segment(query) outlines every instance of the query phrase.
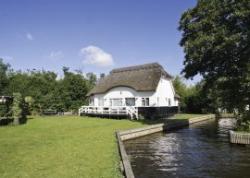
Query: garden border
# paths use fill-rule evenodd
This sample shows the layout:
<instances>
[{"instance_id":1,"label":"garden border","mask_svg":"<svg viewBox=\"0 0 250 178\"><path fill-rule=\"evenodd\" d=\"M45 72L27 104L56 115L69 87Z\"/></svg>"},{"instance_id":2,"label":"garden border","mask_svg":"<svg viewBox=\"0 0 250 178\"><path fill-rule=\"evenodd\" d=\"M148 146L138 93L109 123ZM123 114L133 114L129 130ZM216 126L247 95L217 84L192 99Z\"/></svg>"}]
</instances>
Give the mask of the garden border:
<instances>
[{"instance_id":1,"label":"garden border","mask_svg":"<svg viewBox=\"0 0 250 178\"><path fill-rule=\"evenodd\" d=\"M144 136L163 131L166 131L174 129L178 129L196 123L206 121L210 119L214 119L216 115L212 114L209 114L211 115L200 116L202 117L196 117L186 120L175 120L178 122L163 124L165 123L159 124L157 124L141 128L127 130L125 131L117 131L116 134L118 147L121 160L121 170L125 177L126 178L135 178L129 158L127 154L124 146L123 141L140 137Z\"/></svg>"}]
</instances>

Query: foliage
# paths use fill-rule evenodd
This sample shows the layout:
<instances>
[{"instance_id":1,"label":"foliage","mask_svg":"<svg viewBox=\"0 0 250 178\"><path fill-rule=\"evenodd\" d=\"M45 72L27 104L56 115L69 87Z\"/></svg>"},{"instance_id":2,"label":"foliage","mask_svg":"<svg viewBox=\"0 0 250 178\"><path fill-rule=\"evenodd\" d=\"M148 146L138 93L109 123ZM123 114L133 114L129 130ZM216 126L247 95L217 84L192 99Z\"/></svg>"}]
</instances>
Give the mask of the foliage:
<instances>
[{"instance_id":1,"label":"foliage","mask_svg":"<svg viewBox=\"0 0 250 178\"><path fill-rule=\"evenodd\" d=\"M250 132L250 121L248 120L244 122L242 122L237 126L236 131L249 132Z\"/></svg>"},{"instance_id":2,"label":"foliage","mask_svg":"<svg viewBox=\"0 0 250 178\"><path fill-rule=\"evenodd\" d=\"M86 76L89 81L89 87L91 88L95 85L97 81L97 77L94 73L90 72L86 74Z\"/></svg>"},{"instance_id":3,"label":"foliage","mask_svg":"<svg viewBox=\"0 0 250 178\"><path fill-rule=\"evenodd\" d=\"M173 81L173 83L175 90L180 97L180 103L181 111L187 113L206 113L213 112L214 110L213 106L212 101L207 94L209 92L203 90L204 82L203 80L202 82L195 84L197 85L186 85L183 78L179 76L176 76Z\"/></svg>"},{"instance_id":4,"label":"foliage","mask_svg":"<svg viewBox=\"0 0 250 178\"><path fill-rule=\"evenodd\" d=\"M3 104L0 104L0 117L4 117L8 116L8 112L9 112L7 105Z\"/></svg>"},{"instance_id":5,"label":"foliage","mask_svg":"<svg viewBox=\"0 0 250 178\"><path fill-rule=\"evenodd\" d=\"M64 70L64 76L63 80L60 81L59 86L62 92L61 95L61 100L62 98L65 102L64 103L64 107L67 111L68 109L72 110L80 108L78 107L85 104L86 104L86 95L89 90L88 82L87 81L84 77L84 76L78 73L76 74L73 73L68 71L69 70Z\"/></svg>"},{"instance_id":6,"label":"foliage","mask_svg":"<svg viewBox=\"0 0 250 178\"><path fill-rule=\"evenodd\" d=\"M19 93L13 93L13 99L12 108L12 112L14 120L13 123L14 125L18 125L22 123L26 122L25 104L25 102L21 94Z\"/></svg>"},{"instance_id":7,"label":"foliage","mask_svg":"<svg viewBox=\"0 0 250 178\"><path fill-rule=\"evenodd\" d=\"M28 113L33 115L36 114L41 114L45 110L51 109L52 110L63 111L76 110L82 105L86 104L87 100L86 95L89 91L96 83L96 76L92 73L88 73L85 78L81 71L74 72L70 72L68 67L63 68L64 75L62 78L58 78L57 74L53 72L49 71L30 70L26 71L13 71L8 64L4 64L2 60L0 60L0 93L12 96L12 93L19 93L25 98L27 105Z\"/></svg>"},{"instance_id":8,"label":"foliage","mask_svg":"<svg viewBox=\"0 0 250 178\"><path fill-rule=\"evenodd\" d=\"M11 101L8 99L5 101L0 102L0 121L2 116L3 119L4 118L8 118L11 114L10 109Z\"/></svg>"},{"instance_id":9,"label":"foliage","mask_svg":"<svg viewBox=\"0 0 250 178\"><path fill-rule=\"evenodd\" d=\"M188 88L186 84L184 83L183 78L177 75L177 77L176 75L173 81L173 85L177 94L181 97L181 99L188 95L187 92L187 88Z\"/></svg>"},{"instance_id":10,"label":"foliage","mask_svg":"<svg viewBox=\"0 0 250 178\"><path fill-rule=\"evenodd\" d=\"M239 116L242 118L237 120L237 124L236 131L239 131L250 132L250 112L245 112L241 115Z\"/></svg>"},{"instance_id":11,"label":"foliage","mask_svg":"<svg viewBox=\"0 0 250 178\"><path fill-rule=\"evenodd\" d=\"M34 97L28 96L27 95L24 99L25 103L26 103L28 108L27 113L27 114L32 115L36 115L33 113L35 113L34 109L34 105L35 101L33 98Z\"/></svg>"},{"instance_id":12,"label":"foliage","mask_svg":"<svg viewBox=\"0 0 250 178\"><path fill-rule=\"evenodd\" d=\"M34 117L35 119L29 120L28 124L18 127L16 127L14 131L12 127L4 127L0 128L0 137L1 143L0 150L1 154L0 159L1 160L0 169L1 178L28 177L42 178L47 177L61 177L59 178L81 177L92 178L90 177L115 178L122 177L120 170L120 160L115 135L115 130L124 130L137 127L142 127L143 123L126 120L118 120L76 117L56 117L50 116L48 117Z\"/></svg>"},{"instance_id":13,"label":"foliage","mask_svg":"<svg viewBox=\"0 0 250 178\"><path fill-rule=\"evenodd\" d=\"M182 15L179 28L182 32L182 38L180 45L184 47L185 55L184 68L183 72L186 78L191 78L198 74L203 76L205 83L204 87L208 93L208 98L216 100L212 102L218 107L223 107L229 110L236 110L241 113L246 112L246 106L250 104L250 50L250 0L209 0L198 0L197 5L193 8L188 10Z\"/></svg>"},{"instance_id":14,"label":"foliage","mask_svg":"<svg viewBox=\"0 0 250 178\"><path fill-rule=\"evenodd\" d=\"M5 94L5 91L4 90L7 86L8 85L7 72L10 66L8 65L10 64L7 64L3 63L3 59L0 58L0 96Z\"/></svg>"},{"instance_id":15,"label":"foliage","mask_svg":"<svg viewBox=\"0 0 250 178\"><path fill-rule=\"evenodd\" d=\"M22 97L20 93L13 93L13 97L14 97L12 106L12 110L13 116L14 118L18 118L18 120L21 116L22 118L22 106L21 108L22 101Z\"/></svg>"}]
</instances>

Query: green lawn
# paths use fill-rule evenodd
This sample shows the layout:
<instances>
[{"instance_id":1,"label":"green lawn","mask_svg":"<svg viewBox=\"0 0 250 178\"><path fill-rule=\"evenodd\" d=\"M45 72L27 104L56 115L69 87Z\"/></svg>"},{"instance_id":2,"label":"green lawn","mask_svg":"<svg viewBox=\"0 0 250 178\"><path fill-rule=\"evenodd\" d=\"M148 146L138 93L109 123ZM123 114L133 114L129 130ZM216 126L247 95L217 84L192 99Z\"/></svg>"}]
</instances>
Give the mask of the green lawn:
<instances>
[{"instance_id":1,"label":"green lawn","mask_svg":"<svg viewBox=\"0 0 250 178\"><path fill-rule=\"evenodd\" d=\"M75 117L36 117L38 118L28 120L27 124L15 127L0 127L0 178L14 178L18 177L23 178L45 178L49 177L54 178L85 177L89 178L94 177L105 177L109 178L114 177L121 177L121 174L119 170L119 156L114 131L137 127L141 127L143 124L138 122L134 122L127 120L118 120Z\"/></svg>"},{"instance_id":2,"label":"green lawn","mask_svg":"<svg viewBox=\"0 0 250 178\"><path fill-rule=\"evenodd\" d=\"M126 120L118 120L94 118L87 118L74 116L68 117L59 116L61 117L38 117L28 120L27 124L14 127L8 126L4 127L0 127L0 177L3 178L48 178L68 178L72 177L77 178L81 177L92 178L100 177L104 178L121 177L119 169L119 157L115 134L115 130L125 130L130 128L141 127L144 125L143 123L153 124L155 122L138 122ZM202 116L191 114L177 114L176 119L187 119L193 117Z\"/></svg>"}]
</instances>

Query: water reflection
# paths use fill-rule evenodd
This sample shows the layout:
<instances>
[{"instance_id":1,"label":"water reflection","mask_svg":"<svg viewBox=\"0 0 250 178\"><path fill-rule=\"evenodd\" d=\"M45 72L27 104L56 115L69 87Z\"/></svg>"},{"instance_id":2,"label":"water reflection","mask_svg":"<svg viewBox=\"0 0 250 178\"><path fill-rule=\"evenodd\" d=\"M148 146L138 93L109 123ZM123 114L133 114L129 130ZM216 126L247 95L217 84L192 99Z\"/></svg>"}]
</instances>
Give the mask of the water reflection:
<instances>
[{"instance_id":1,"label":"water reflection","mask_svg":"<svg viewBox=\"0 0 250 178\"><path fill-rule=\"evenodd\" d=\"M209 177L224 177L228 178L239 177L250 177L250 151L249 147L228 144L228 130L234 127L235 121L231 119L221 119L217 121L210 121L196 124L186 128L171 132L163 133L159 133L125 142L126 150L131 159L132 166L136 177L155 177L159 178L164 177L200 177L204 178Z\"/></svg>"}]
</instances>

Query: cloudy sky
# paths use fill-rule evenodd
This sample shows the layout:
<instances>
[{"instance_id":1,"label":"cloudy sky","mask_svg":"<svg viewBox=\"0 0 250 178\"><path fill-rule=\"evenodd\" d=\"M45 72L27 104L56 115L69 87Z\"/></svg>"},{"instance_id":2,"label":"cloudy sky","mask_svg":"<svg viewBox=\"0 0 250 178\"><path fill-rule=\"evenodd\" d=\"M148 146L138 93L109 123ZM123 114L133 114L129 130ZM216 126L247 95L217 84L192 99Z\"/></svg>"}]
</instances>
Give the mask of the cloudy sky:
<instances>
[{"instance_id":1,"label":"cloudy sky","mask_svg":"<svg viewBox=\"0 0 250 178\"><path fill-rule=\"evenodd\" d=\"M35 0L1 0L0 11L0 56L6 62L10 63L13 68L17 70L33 69L34 68L39 69L52 70L60 73L63 66L87 72L91 71L96 73L107 72L113 68L153 62L159 62L167 71L173 75L179 74L183 66L184 55L182 49L179 45L181 34L178 30L178 22L183 11L194 6L196 2L195 0L106 0Z\"/></svg>"}]
</instances>

